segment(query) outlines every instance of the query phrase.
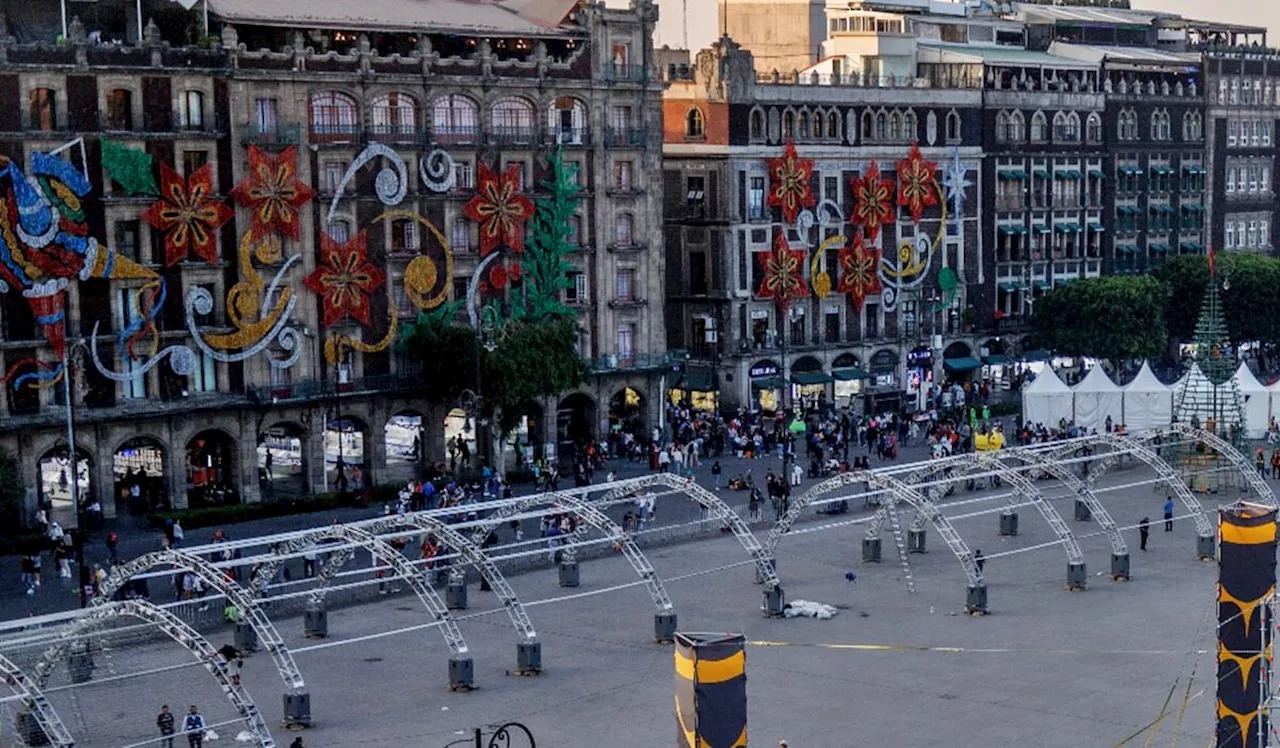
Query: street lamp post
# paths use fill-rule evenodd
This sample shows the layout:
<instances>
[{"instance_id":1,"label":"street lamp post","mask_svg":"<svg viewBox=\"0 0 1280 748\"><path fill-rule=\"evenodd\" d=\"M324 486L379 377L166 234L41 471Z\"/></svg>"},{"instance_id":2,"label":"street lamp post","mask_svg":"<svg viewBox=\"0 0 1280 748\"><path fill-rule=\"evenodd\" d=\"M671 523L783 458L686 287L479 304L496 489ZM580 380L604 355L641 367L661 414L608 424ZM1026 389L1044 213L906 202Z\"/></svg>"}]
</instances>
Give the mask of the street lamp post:
<instances>
[{"instance_id":1,"label":"street lamp post","mask_svg":"<svg viewBox=\"0 0 1280 748\"><path fill-rule=\"evenodd\" d=\"M75 545L75 554L78 573L80 592L79 598L81 607L85 608L92 593L90 572L85 562L84 547L87 528L78 485L79 481L78 456L76 448L72 393L70 384L71 374L69 363L70 359L69 349L72 345L68 344L63 346L63 388L65 403L68 450L71 476L70 484L72 505L76 514Z\"/></svg>"}]
</instances>

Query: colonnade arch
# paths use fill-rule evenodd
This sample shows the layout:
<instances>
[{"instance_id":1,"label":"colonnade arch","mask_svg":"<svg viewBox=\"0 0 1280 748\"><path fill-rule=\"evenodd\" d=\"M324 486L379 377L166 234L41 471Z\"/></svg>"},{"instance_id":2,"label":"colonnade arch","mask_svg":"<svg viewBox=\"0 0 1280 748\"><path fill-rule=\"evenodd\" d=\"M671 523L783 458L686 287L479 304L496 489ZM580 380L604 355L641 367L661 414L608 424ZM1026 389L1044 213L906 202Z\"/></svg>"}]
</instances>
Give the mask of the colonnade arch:
<instances>
[{"instance_id":1,"label":"colonnade arch","mask_svg":"<svg viewBox=\"0 0 1280 748\"><path fill-rule=\"evenodd\" d=\"M20 700L26 712L35 723L36 728L52 748L74 748L74 741L64 722L36 684L15 663L0 653L0 678ZM39 739L23 724L21 716L18 727L20 739L31 745L39 744Z\"/></svg>"}]
</instances>

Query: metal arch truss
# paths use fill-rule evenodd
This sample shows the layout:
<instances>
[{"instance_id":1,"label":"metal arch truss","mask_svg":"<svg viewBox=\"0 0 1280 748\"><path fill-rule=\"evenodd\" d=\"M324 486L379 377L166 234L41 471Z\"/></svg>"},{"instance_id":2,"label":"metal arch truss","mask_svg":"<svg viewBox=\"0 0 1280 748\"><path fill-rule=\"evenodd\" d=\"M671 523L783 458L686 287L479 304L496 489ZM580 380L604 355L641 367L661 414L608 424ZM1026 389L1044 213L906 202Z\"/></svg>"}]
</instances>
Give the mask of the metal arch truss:
<instances>
[{"instance_id":1,"label":"metal arch truss","mask_svg":"<svg viewBox=\"0 0 1280 748\"><path fill-rule=\"evenodd\" d=\"M1034 466L1029 476L1033 480L1040 475L1048 475L1076 493L1077 497L1088 507L1092 516L1107 535L1114 555L1124 555L1128 553L1127 545L1118 527L1090 486L1078 478L1070 467L1062 464L1049 456L1031 450L1012 450L1006 455L1001 456L1000 460L1017 459Z\"/></svg>"},{"instance_id":2,"label":"metal arch truss","mask_svg":"<svg viewBox=\"0 0 1280 748\"><path fill-rule=\"evenodd\" d=\"M87 633L119 617L132 617L148 622L191 653L215 679L237 712L259 748L274 748L275 744L263 717L246 690L229 674L222 657L207 639L169 611L143 600L127 600L96 605L77 618L61 632L59 640L43 653L35 668L34 686L41 689L58 663L63 660L73 643Z\"/></svg>"},{"instance_id":3,"label":"metal arch truss","mask_svg":"<svg viewBox=\"0 0 1280 748\"><path fill-rule=\"evenodd\" d=\"M276 546L274 552L282 557L310 550L325 541L339 541L368 550L374 558L386 564L397 577L404 580L439 624L447 644L454 655L462 655L469 651L464 638L444 601L437 592L397 549L367 530L349 525L340 524L318 529ZM322 606L325 593L332 579L354 553L354 547L336 550L319 570L317 576L318 589L312 592L311 605ZM251 586L256 590L264 590L283 559L276 559L262 563Z\"/></svg>"},{"instance_id":4,"label":"metal arch truss","mask_svg":"<svg viewBox=\"0 0 1280 748\"><path fill-rule=\"evenodd\" d=\"M1192 427L1188 424L1174 423L1167 429L1172 433L1204 442L1235 467L1251 489L1262 503L1274 508L1277 504L1275 494L1245 457L1228 442L1206 430ZM1147 438L1155 438L1153 434Z\"/></svg>"},{"instance_id":5,"label":"metal arch truss","mask_svg":"<svg viewBox=\"0 0 1280 748\"><path fill-rule=\"evenodd\" d=\"M585 539L588 528L594 528L601 533L619 549L645 584L658 612L670 612L674 607L659 576L631 535L598 508L574 496L560 492L531 495L501 508L484 520L484 524L472 534L472 543L481 544L499 526L509 518L536 507L549 505L563 508L578 520L578 525L574 532L573 543L578 544ZM562 551L562 558L571 563L576 558L574 546L570 545Z\"/></svg>"},{"instance_id":6,"label":"metal arch truss","mask_svg":"<svg viewBox=\"0 0 1280 748\"><path fill-rule=\"evenodd\" d=\"M412 527L437 536L449 547L457 552L465 564L474 566L487 581L503 605L516 631L527 641L536 641L537 634L523 604L502 573L485 552L475 543L457 530L435 518L421 513L410 513L403 516L392 515L362 528L376 535L387 533L399 527Z\"/></svg>"},{"instance_id":7,"label":"metal arch truss","mask_svg":"<svg viewBox=\"0 0 1280 748\"><path fill-rule=\"evenodd\" d=\"M252 595L209 561L193 554L171 549L146 554L114 568L91 601L94 606L109 603L122 586L134 576L159 566L171 566L193 573L210 588L218 591L238 610L240 620L246 622L256 633L260 643L270 654L285 685L296 694L306 685L297 665L282 638Z\"/></svg>"},{"instance_id":8,"label":"metal arch truss","mask_svg":"<svg viewBox=\"0 0 1280 748\"><path fill-rule=\"evenodd\" d=\"M1149 439L1154 439L1159 432L1144 432L1139 438L1110 434L1090 435L1088 442L1109 447L1110 451L1097 465L1092 466L1083 484L1092 490L1103 475L1118 464L1122 456L1129 455L1142 462L1152 469L1171 493L1177 496L1194 520L1198 537L1216 537L1216 530L1206 514L1201 503L1183 481L1179 472L1142 443ZM1197 439L1202 434L1217 439L1206 432L1188 429ZM1228 444L1222 442L1228 452L1236 452ZM1253 472L1246 468L1245 473Z\"/></svg>"},{"instance_id":9,"label":"metal arch truss","mask_svg":"<svg viewBox=\"0 0 1280 748\"><path fill-rule=\"evenodd\" d=\"M606 505L620 498L633 495L639 490L657 485L669 488L684 495L706 509L729 529L752 558L758 571L758 577L768 589L778 587L780 582L775 570L772 555L759 542L746 524L732 508L715 494L691 480L665 473L659 473L617 482L617 487L590 501L597 506Z\"/></svg>"},{"instance_id":10,"label":"metal arch truss","mask_svg":"<svg viewBox=\"0 0 1280 748\"><path fill-rule=\"evenodd\" d=\"M75 743L65 724L37 685L15 663L0 653L0 677L16 696L20 697L23 707L33 718L52 748L73 748ZM22 727L20 722L19 727L21 733Z\"/></svg>"}]
</instances>

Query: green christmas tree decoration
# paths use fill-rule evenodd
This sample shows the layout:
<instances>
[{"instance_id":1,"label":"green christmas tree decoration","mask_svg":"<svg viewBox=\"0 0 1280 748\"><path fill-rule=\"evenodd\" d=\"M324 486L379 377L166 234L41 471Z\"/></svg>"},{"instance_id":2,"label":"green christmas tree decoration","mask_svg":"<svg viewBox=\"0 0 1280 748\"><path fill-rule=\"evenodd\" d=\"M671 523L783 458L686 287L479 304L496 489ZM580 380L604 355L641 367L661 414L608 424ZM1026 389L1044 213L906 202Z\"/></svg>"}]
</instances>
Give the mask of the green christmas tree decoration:
<instances>
[{"instance_id":1,"label":"green christmas tree decoration","mask_svg":"<svg viewBox=\"0 0 1280 748\"><path fill-rule=\"evenodd\" d=\"M113 180L121 186L128 195L159 195L159 190L155 182L153 157L144 151L127 147L111 141L102 141L102 164Z\"/></svg>"},{"instance_id":2,"label":"green christmas tree decoration","mask_svg":"<svg viewBox=\"0 0 1280 748\"><path fill-rule=\"evenodd\" d=\"M576 167L565 163L562 152L558 149L551 157L551 180L542 180L542 185L551 195L535 200L537 209L530 225L521 264L523 283L512 298L512 319L537 323L574 316L574 311L561 301L561 293L569 288L569 272L573 269L566 257L578 247L569 241L570 225L579 203Z\"/></svg>"}]
</instances>

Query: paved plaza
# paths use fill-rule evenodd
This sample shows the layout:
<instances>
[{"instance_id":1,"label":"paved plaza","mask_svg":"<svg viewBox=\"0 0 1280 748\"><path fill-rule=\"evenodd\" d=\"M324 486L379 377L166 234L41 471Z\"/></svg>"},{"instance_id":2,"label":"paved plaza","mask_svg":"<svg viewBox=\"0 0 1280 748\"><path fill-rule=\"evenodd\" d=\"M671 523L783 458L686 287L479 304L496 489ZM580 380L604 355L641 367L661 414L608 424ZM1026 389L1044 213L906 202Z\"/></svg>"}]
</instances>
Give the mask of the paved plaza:
<instances>
[{"instance_id":1,"label":"paved plaza","mask_svg":"<svg viewBox=\"0 0 1280 748\"><path fill-rule=\"evenodd\" d=\"M1028 506L1021 510L1021 532L1016 538L1000 538L994 513L954 521L966 541L986 554L991 615L976 618L963 614L965 581L960 566L933 532L929 553L910 557L917 593L908 594L890 541L882 565L859 562L863 525L818 529L869 514L858 503L845 518L810 518L778 547L779 573L788 597L829 603L843 609L832 621L765 619L750 565L697 574L748 560L731 535L647 550L676 606L682 631L740 631L748 637L747 668L751 744L771 747L785 737L794 748L877 748L890 745L1017 746L1112 746L1157 718L1172 688L1175 694L1154 745L1169 745L1190 684L1179 734L1181 745L1204 745L1213 732L1216 564L1196 561L1194 526L1181 521L1170 534L1155 526L1148 552L1139 551L1136 530L1126 532L1133 561L1133 581L1109 581L1109 547L1095 524L1072 522L1090 566L1088 591L1065 592L1066 556L1055 544L1010 557L997 554L1054 540L1047 526ZM328 640L305 640L300 618L275 618L306 678L316 724L304 734L307 747L443 746L476 726L513 720L529 725L541 746L648 748L674 744L672 647L652 644L653 606L643 587L610 588L635 582L634 572L617 556L582 563L582 587L563 590L550 569L510 575L543 641L544 674L535 678L506 675L515 665L517 636L491 594L471 588L471 609L456 614L475 661L477 691L452 694L447 688L448 650L438 630L427 628L345 644L340 643L429 622L416 598L401 595L330 612ZM63 691L65 670L52 677L50 697L84 747L128 745L152 737L155 713L163 702L179 711L196 702L212 725L234 718L230 707L203 669L189 667L113 682L112 676L182 664L189 655L175 646L150 645L111 651L99 664L100 684ZM1104 491L1150 477L1144 468L1126 468L1101 481L1102 499L1120 526L1158 515L1165 496L1148 485ZM272 726L280 724L282 684L268 656L260 652L247 661L243 681ZM1072 499L1055 483L1041 487L1069 519ZM1207 511L1237 495L1203 496ZM209 635L216 647L231 640L229 629ZM979 504L952 508L951 516L991 507ZM277 744L287 745L293 736L273 726ZM958 491L952 501L973 500L983 493ZM216 728L229 743L238 727Z\"/></svg>"}]
</instances>

